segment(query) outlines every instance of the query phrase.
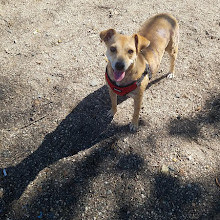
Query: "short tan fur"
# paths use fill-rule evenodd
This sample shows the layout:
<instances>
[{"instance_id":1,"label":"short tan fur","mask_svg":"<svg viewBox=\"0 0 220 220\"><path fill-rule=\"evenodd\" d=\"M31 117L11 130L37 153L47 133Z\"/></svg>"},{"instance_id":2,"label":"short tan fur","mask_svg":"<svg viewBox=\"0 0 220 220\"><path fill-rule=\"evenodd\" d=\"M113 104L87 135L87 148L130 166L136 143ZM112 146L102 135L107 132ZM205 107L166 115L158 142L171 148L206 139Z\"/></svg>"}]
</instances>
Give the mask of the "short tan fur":
<instances>
[{"instance_id":1,"label":"short tan fur","mask_svg":"<svg viewBox=\"0 0 220 220\"><path fill-rule=\"evenodd\" d=\"M173 78L175 70L175 63L178 51L179 33L179 28L177 20L171 14L158 14L146 21L141 27L137 33L130 36L123 35L118 33L113 29L104 30L100 34L101 40L105 42L107 49L106 55L109 61L107 65L107 69L109 77L113 81L119 86L125 86L140 78L145 70L146 64L149 64L153 76L157 72L162 58L165 51L167 51L170 56L170 65L169 76ZM142 102L144 92L149 81L149 77L146 76L139 87L127 95L134 99L134 109L133 118L129 128L132 130L137 130L138 126L139 114ZM114 116L117 111L117 93L116 95L109 86L109 92L112 105L109 115ZM118 71L125 72L123 79L118 81L115 79L114 72Z\"/></svg>"}]
</instances>

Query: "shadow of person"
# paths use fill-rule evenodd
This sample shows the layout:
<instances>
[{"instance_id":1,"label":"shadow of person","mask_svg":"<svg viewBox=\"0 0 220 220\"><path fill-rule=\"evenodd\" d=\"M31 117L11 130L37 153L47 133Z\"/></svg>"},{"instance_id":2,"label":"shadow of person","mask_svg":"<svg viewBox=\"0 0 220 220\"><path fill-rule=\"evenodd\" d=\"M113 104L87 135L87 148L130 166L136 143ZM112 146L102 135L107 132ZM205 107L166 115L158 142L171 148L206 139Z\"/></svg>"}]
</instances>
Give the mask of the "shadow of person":
<instances>
[{"instance_id":1,"label":"shadow of person","mask_svg":"<svg viewBox=\"0 0 220 220\"><path fill-rule=\"evenodd\" d=\"M129 131L128 126L117 126L111 122L113 119L107 116L107 112L110 108L110 100L107 87L103 86L83 99L63 121L59 125L53 132L46 135L42 143L35 152L30 155L21 162L15 166L6 168L8 175L2 179L1 184L4 189L4 193L2 201L3 209L2 214L6 213L11 202L20 198L25 189L31 181L33 181L40 171L46 167L65 157L71 156L78 153L80 151L87 149L105 139L113 136L127 133ZM165 77L163 75L162 77L151 82L148 87L149 87ZM127 99L126 97L121 97L117 100L119 104Z\"/></svg>"},{"instance_id":2,"label":"shadow of person","mask_svg":"<svg viewBox=\"0 0 220 220\"><path fill-rule=\"evenodd\" d=\"M133 219L139 216L137 219L191 219L191 213L194 208L192 204L196 205L202 197L202 189L200 185L195 182L191 182L186 184L180 181L178 178L166 175L160 174L160 173L155 175L153 185L151 192L150 197L146 199L146 202L139 206L134 206L137 204L132 204L131 199L129 199L130 194L126 195L125 193L118 198L118 212L116 212L115 219L125 220L126 219Z\"/></svg>"},{"instance_id":3,"label":"shadow of person","mask_svg":"<svg viewBox=\"0 0 220 220\"><path fill-rule=\"evenodd\" d=\"M79 103L73 110L59 125L52 133L46 135L42 143L35 152L34 152L17 165L13 167L8 167L7 170L8 175L2 179L3 183L4 193L3 202L4 200L4 208L14 200L18 199L24 191L27 186L37 175L41 170L62 158L77 154L78 152L89 148L100 141L112 136L117 133L124 132L129 128L126 127L117 127L113 122L111 124L112 118L107 116L107 112L110 108L110 101L107 88L108 87L104 86L90 94Z\"/></svg>"},{"instance_id":4,"label":"shadow of person","mask_svg":"<svg viewBox=\"0 0 220 220\"><path fill-rule=\"evenodd\" d=\"M202 110L198 112L195 116L191 117L185 117L181 118L179 115L179 118L171 120L169 126L169 131L170 135L180 136L185 138L197 140L201 135L201 128L207 125L211 126L216 127L216 131L218 132L219 128L218 130L220 119L220 96L219 94L217 95L212 95L214 96L207 100L206 99L206 103Z\"/></svg>"}]
</instances>

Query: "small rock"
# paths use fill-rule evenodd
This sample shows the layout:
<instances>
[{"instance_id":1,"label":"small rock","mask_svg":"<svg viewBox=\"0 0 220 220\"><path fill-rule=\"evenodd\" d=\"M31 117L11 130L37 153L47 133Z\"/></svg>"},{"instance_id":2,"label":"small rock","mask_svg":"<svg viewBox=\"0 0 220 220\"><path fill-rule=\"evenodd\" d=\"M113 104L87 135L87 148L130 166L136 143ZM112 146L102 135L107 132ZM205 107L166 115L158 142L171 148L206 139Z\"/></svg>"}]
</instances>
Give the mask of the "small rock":
<instances>
[{"instance_id":1,"label":"small rock","mask_svg":"<svg viewBox=\"0 0 220 220\"><path fill-rule=\"evenodd\" d=\"M6 176L7 176L7 174L6 169L3 169L3 175Z\"/></svg>"},{"instance_id":2,"label":"small rock","mask_svg":"<svg viewBox=\"0 0 220 220\"><path fill-rule=\"evenodd\" d=\"M3 49L5 50L5 53L10 54L10 53L8 48Z\"/></svg>"},{"instance_id":3,"label":"small rock","mask_svg":"<svg viewBox=\"0 0 220 220\"><path fill-rule=\"evenodd\" d=\"M2 153L2 156L5 157L10 157L10 151L6 150L5 149Z\"/></svg>"},{"instance_id":4,"label":"small rock","mask_svg":"<svg viewBox=\"0 0 220 220\"><path fill-rule=\"evenodd\" d=\"M169 168L169 170L173 172L177 170L173 167L171 166L167 167Z\"/></svg>"},{"instance_id":5,"label":"small rock","mask_svg":"<svg viewBox=\"0 0 220 220\"><path fill-rule=\"evenodd\" d=\"M172 158L173 162L177 162L177 158L173 158L173 160Z\"/></svg>"},{"instance_id":6,"label":"small rock","mask_svg":"<svg viewBox=\"0 0 220 220\"><path fill-rule=\"evenodd\" d=\"M35 35L40 31L36 30L32 33Z\"/></svg>"},{"instance_id":7,"label":"small rock","mask_svg":"<svg viewBox=\"0 0 220 220\"><path fill-rule=\"evenodd\" d=\"M119 15L119 13L116 9L114 12L115 15Z\"/></svg>"},{"instance_id":8,"label":"small rock","mask_svg":"<svg viewBox=\"0 0 220 220\"><path fill-rule=\"evenodd\" d=\"M189 160L192 160L192 155L190 155L186 158Z\"/></svg>"},{"instance_id":9,"label":"small rock","mask_svg":"<svg viewBox=\"0 0 220 220\"><path fill-rule=\"evenodd\" d=\"M41 211L40 214L37 216L40 220L43 216L43 213Z\"/></svg>"},{"instance_id":10,"label":"small rock","mask_svg":"<svg viewBox=\"0 0 220 220\"><path fill-rule=\"evenodd\" d=\"M184 169L180 168L179 171L179 175L182 176L186 176L186 173Z\"/></svg>"},{"instance_id":11,"label":"small rock","mask_svg":"<svg viewBox=\"0 0 220 220\"><path fill-rule=\"evenodd\" d=\"M143 194L141 194L141 196L143 199L147 197Z\"/></svg>"},{"instance_id":12,"label":"small rock","mask_svg":"<svg viewBox=\"0 0 220 220\"><path fill-rule=\"evenodd\" d=\"M167 174L168 174L169 170L169 169L166 165L162 165L161 170L162 173Z\"/></svg>"},{"instance_id":13,"label":"small rock","mask_svg":"<svg viewBox=\"0 0 220 220\"><path fill-rule=\"evenodd\" d=\"M200 106L199 106L195 109L195 111L199 111L203 108Z\"/></svg>"},{"instance_id":14,"label":"small rock","mask_svg":"<svg viewBox=\"0 0 220 220\"><path fill-rule=\"evenodd\" d=\"M2 199L3 198L4 190L3 188L0 188L0 199Z\"/></svg>"},{"instance_id":15,"label":"small rock","mask_svg":"<svg viewBox=\"0 0 220 220\"><path fill-rule=\"evenodd\" d=\"M180 114L179 116L178 114L177 119L180 120L181 118Z\"/></svg>"},{"instance_id":16,"label":"small rock","mask_svg":"<svg viewBox=\"0 0 220 220\"><path fill-rule=\"evenodd\" d=\"M167 76L168 79L173 79L174 78L174 74L173 73L169 73ZM162 71L161 70L161 72L162 72Z\"/></svg>"},{"instance_id":17,"label":"small rock","mask_svg":"<svg viewBox=\"0 0 220 220\"><path fill-rule=\"evenodd\" d=\"M33 102L33 107L39 106L41 103L41 101L39 99L35 99Z\"/></svg>"},{"instance_id":18,"label":"small rock","mask_svg":"<svg viewBox=\"0 0 220 220\"><path fill-rule=\"evenodd\" d=\"M95 87L98 85L98 81L96 79L92 79L94 80L90 81L90 86Z\"/></svg>"},{"instance_id":19,"label":"small rock","mask_svg":"<svg viewBox=\"0 0 220 220\"><path fill-rule=\"evenodd\" d=\"M112 191L111 190L107 190L107 195L111 195L112 193Z\"/></svg>"},{"instance_id":20,"label":"small rock","mask_svg":"<svg viewBox=\"0 0 220 220\"><path fill-rule=\"evenodd\" d=\"M178 93L175 94L176 98L180 98L180 94Z\"/></svg>"}]
</instances>

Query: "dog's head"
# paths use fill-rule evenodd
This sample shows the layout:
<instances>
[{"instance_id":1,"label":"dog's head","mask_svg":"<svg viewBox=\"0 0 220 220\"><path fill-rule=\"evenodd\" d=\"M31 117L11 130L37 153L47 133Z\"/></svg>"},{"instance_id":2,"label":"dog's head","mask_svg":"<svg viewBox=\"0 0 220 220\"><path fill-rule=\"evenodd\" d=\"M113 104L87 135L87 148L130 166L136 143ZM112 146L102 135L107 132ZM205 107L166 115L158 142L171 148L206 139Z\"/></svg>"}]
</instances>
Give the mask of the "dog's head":
<instances>
[{"instance_id":1,"label":"dog's head","mask_svg":"<svg viewBox=\"0 0 220 220\"><path fill-rule=\"evenodd\" d=\"M133 65L139 54L141 54L143 49L149 46L150 42L145 38L144 37L137 34L135 34L132 36L128 36L117 33L114 29L107 29L109 30L105 30L100 33L100 37L105 43L107 47L107 51L106 54L108 59L111 64L112 68L114 72L114 77L116 81L120 81L125 77L125 73L131 65Z\"/></svg>"}]
</instances>

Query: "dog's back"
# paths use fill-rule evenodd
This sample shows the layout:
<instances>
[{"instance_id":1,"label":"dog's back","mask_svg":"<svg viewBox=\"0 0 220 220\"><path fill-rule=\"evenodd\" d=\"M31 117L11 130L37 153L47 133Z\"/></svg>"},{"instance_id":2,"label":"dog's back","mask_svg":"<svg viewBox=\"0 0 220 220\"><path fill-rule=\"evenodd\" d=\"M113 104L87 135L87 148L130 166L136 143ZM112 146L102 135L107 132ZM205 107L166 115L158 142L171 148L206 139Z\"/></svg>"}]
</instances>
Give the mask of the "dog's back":
<instances>
[{"instance_id":1,"label":"dog's back","mask_svg":"<svg viewBox=\"0 0 220 220\"><path fill-rule=\"evenodd\" d=\"M167 51L170 56L171 60L170 69L169 73L171 73L173 78L173 75L175 70L175 66L174 66L178 50L179 34L179 26L177 21L172 15L168 14L159 14L149 19L143 24L138 33L146 38L150 41L150 46L146 49L144 53L146 58L152 69L153 75L158 70L164 51Z\"/></svg>"},{"instance_id":2,"label":"dog's back","mask_svg":"<svg viewBox=\"0 0 220 220\"><path fill-rule=\"evenodd\" d=\"M178 35L178 32L179 28L177 20L171 15L169 14L160 14L151 18L145 22L142 26L139 31L139 34L143 36L148 39L151 43L151 45L157 46L154 44L160 44L160 42L165 46L167 46L171 37L174 35ZM166 43L164 45L164 41L168 43ZM160 47L161 49L161 44Z\"/></svg>"}]
</instances>

